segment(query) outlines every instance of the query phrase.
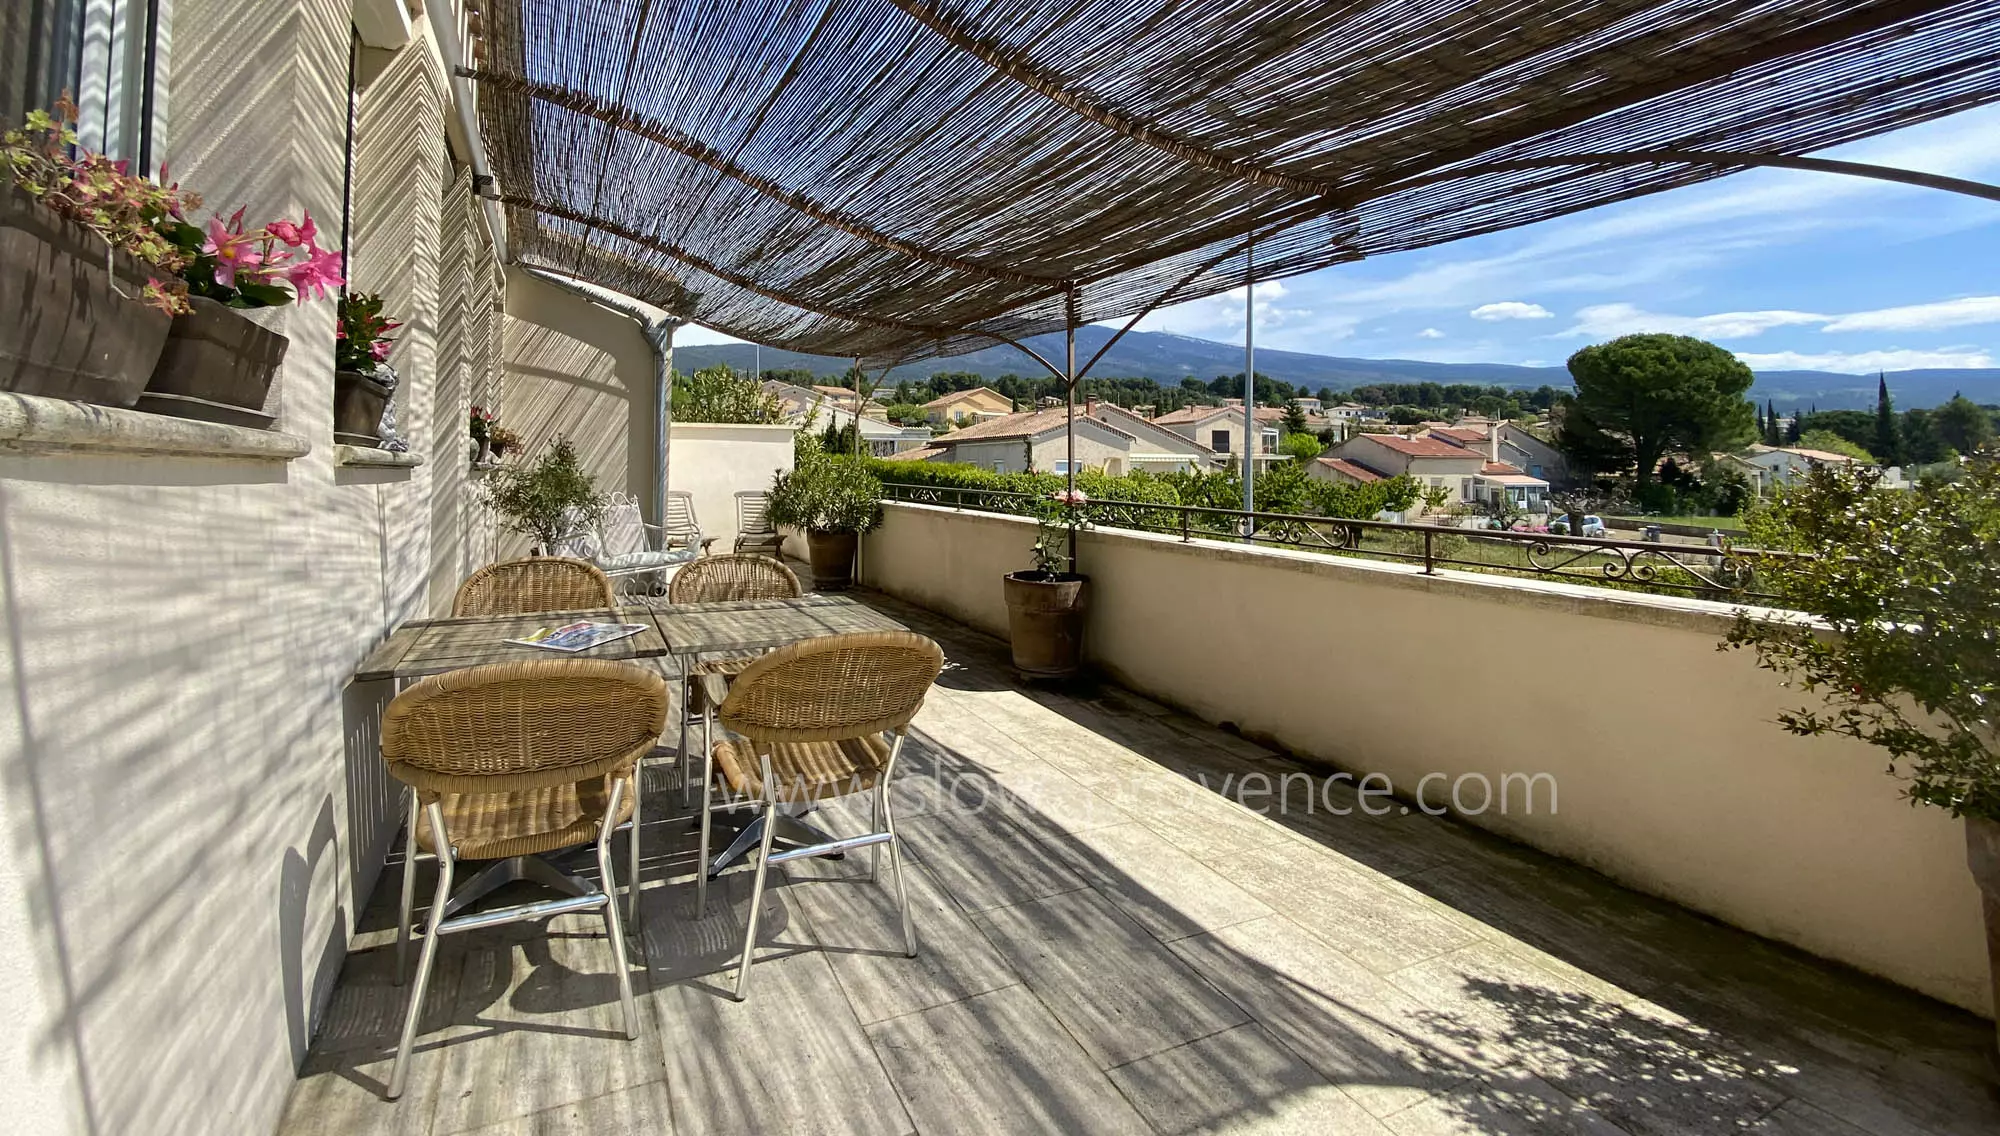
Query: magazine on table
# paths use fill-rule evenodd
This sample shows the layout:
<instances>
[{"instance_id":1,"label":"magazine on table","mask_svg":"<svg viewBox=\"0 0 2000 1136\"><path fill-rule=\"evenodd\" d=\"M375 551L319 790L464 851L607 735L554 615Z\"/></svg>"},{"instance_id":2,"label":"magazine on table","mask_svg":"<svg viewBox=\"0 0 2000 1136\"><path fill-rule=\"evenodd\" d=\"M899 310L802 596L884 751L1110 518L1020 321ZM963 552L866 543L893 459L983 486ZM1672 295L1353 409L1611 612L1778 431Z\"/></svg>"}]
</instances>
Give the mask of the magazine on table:
<instances>
[{"instance_id":1,"label":"magazine on table","mask_svg":"<svg viewBox=\"0 0 2000 1136\"><path fill-rule=\"evenodd\" d=\"M524 638L508 639L506 643L572 653L628 637L646 629L647 625L639 623L600 623L586 620L552 628L544 628Z\"/></svg>"}]
</instances>

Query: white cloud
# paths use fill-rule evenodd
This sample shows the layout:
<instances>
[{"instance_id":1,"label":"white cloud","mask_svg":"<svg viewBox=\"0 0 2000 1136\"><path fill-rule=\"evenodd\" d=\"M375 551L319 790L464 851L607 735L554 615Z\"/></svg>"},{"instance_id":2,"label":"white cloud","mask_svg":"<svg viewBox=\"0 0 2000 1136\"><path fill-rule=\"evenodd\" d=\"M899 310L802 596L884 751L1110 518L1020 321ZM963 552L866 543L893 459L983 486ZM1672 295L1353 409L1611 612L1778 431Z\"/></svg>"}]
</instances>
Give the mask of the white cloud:
<instances>
[{"instance_id":1,"label":"white cloud","mask_svg":"<svg viewBox=\"0 0 2000 1136\"><path fill-rule=\"evenodd\" d=\"M1419 339L1434 340L1445 338L1445 333L1436 328L1431 328L1427 327L1416 334Z\"/></svg>"},{"instance_id":2,"label":"white cloud","mask_svg":"<svg viewBox=\"0 0 2000 1136\"><path fill-rule=\"evenodd\" d=\"M1538 304L1515 301L1484 303L1469 312L1472 318L1484 321L1535 319L1552 318L1553 313Z\"/></svg>"},{"instance_id":3,"label":"white cloud","mask_svg":"<svg viewBox=\"0 0 2000 1136\"><path fill-rule=\"evenodd\" d=\"M1586 306L1578 311L1575 325L1559 333L1558 337L1610 338L1632 333L1662 333L1687 335L1708 339L1729 339L1753 337L1773 328L1796 325L1825 323L1831 317L1799 311L1777 310L1720 313L1700 316L1681 316L1647 312L1628 302Z\"/></svg>"},{"instance_id":4,"label":"white cloud","mask_svg":"<svg viewBox=\"0 0 2000 1136\"><path fill-rule=\"evenodd\" d=\"M1866 311L1836 317L1822 329L1828 332L1857 331L1899 331L1934 330L1979 324L2000 322L2000 296L1982 296Z\"/></svg>"},{"instance_id":5,"label":"white cloud","mask_svg":"<svg viewBox=\"0 0 2000 1136\"><path fill-rule=\"evenodd\" d=\"M1736 353L1737 358L1755 370L1816 370L1840 373L1865 374L1888 370L1988 368L1995 366L1995 358L1983 349L1971 347L1952 347L1935 350L1885 350L1844 353L1840 352L1820 353L1781 352L1771 353Z\"/></svg>"},{"instance_id":6,"label":"white cloud","mask_svg":"<svg viewBox=\"0 0 2000 1136\"><path fill-rule=\"evenodd\" d=\"M1138 326L1138 330L1167 332L1201 337L1206 333L1223 333L1240 342L1244 321L1244 290L1239 287L1225 292L1166 308L1147 316ZM1310 308L1285 306L1279 302L1291 294L1282 281L1265 281L1255 285L1255 319L1260 338L1265 330L1285 327L1313 314ZM1105 321L1105 326L1123 327L1122 321ZM1334 333L1333 338L1343 337L1343 331Z\"/></svg>"}]
</instances>

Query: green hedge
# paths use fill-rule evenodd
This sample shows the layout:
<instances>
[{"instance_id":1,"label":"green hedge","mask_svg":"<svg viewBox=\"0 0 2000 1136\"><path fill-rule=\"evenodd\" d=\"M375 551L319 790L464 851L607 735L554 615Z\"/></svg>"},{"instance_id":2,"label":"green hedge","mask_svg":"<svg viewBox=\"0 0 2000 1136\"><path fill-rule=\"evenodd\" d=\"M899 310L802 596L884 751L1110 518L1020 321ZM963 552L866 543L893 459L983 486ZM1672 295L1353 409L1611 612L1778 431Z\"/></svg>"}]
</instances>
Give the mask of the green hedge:
<instances>
[{"instance_id":1,"label":"green hedge","mask_svg":"<svg viewBox=\"0 0 2000 1136\"><path fill-rule=\"evenodd\" d=\"M1091 501L1090 516L1095 523L1144 528L1159 527L1169 519L1153 509L1119 510L1115 503L1179 505L1232 510L1241 508L1241 478L1234 469L1157 474L1141 471L1114 477L1092 469L1079 472L1076 483ZM1403 476L1365 485L1334 484L1311 477L1300 463L1279 463L1261 472L1256 481L1256 504L1260 511L1359 519L1408 508L1416 498L1416 484ZM1065 478L1049 473L997 473L972 464L869 459L869 469L884 483L958 490L1021 493L1043 498L1065 487ZM998 498L978 504L994 511L1029 514L1027 503ZM1195 526L1224 532L1233 526L1224 518L1215 518L1215 524Z\"/></svg>"}]
</instances>

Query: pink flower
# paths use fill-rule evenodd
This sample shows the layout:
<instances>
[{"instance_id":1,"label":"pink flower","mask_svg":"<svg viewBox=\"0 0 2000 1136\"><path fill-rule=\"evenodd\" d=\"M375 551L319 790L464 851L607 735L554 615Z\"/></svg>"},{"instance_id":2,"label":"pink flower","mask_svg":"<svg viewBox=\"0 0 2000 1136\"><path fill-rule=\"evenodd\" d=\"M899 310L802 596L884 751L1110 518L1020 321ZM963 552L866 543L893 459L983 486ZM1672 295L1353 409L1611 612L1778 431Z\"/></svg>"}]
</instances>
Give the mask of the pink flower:
<instances>
[{"instance_id":1,"label":"pink flower","mask_svg":"<svg viewBox=\"0 0 2000 1136\"><path fill-rule=\"evenodd\" d=\"M211 216L208 226L208 236L201 251L216 258L215 276L217 283L225 287L234 287L238 271L254 271L262 261L262 257L250 247L251 242L240 235L225 229L222 223ZM235 219L240 223L241 209Z\"/></svg>"},{"instance_id":2,"label":"pink flower","mask_svg":"<svg viewBox=\"0 0 2000 1136\"><path fill-rule=\"evenodd\" d=\"M302 210L303 221L298 229L299 240L294 242L311 246L316 239L317 233L316 226L308 210Z\"/></svg>"},{"instance_id":3,"label":"pink flower","mask_svg":"<svg viewBox=\"0 0 2000 1136\"><path fill-rule=\"evenodd\" d=\"M338 287L343 284L344 254L307 245L307 259L290 265L287 270L287 277L301 297L322 298L328 288Z\"/></svg>"},{"instance_id":4,"label":"pink flower","mask_svg":"<svg viewBox=\"0 0 2000 1136\"><path fill-rule=\"evenodd\" d=\"M393 346L392 342L386 339L375 341L370 350L371 356L378 362L386 361Z\"/></svg>"},{"instance_id":5,"label":"pink flower","mask_svg":"<svg viewBox=\"0 0 2000 1136\"><path fill-rule=\"evenodd\" d=\"M265 226L267 231L279 240L292 245L301 245L305 242L299 225L288 220L280 219Z\"/></svg>"},{"instance_id":6,"label":"pink flower","mask_svg":"<svg viewBox=\"0 0 2000 1136\"><path fill-rule=\"evenodd\" d=\"M1051 495L1053 500L1059 503L1072 506L1080 506L1088 503L1088 499L1084 492L1080 490L1060 490Z\"/></svg>"}]
</instances>

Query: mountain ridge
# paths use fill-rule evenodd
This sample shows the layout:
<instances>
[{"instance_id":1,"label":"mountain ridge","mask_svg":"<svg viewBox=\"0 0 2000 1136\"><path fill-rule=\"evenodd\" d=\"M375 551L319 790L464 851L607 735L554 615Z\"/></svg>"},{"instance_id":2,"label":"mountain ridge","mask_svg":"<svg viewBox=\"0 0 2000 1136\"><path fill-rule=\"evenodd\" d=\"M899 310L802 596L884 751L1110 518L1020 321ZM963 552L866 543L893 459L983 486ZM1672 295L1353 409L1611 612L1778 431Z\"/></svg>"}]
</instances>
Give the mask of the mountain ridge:
<instances>
[{"instance_id":1,"label":"mountain ridge","mask_svg":"<svg viewBox=\"0 0 2000 1136\"><path fill-rule=\"evenodd\" d=\"M1468 383L1532 389L1545 384L1565 388L1571 385L1567 369L1560 366L1535 367L1497 363L1442 363L1417 360L1357 358L1258 348L1255 361L1258 374L1315 390L1328 386L1337 391L1373 383ZM1189 377L1207 381L1218 375L1242 373L1242 347L1172 333L1135 331L1124 336L1091 371L1092 377L1146 377L1170 387ZM1759 371L1749 397L1760 404L1772 400L1780 409L1872 409L1876 399L1876 376L1814 371ZM1885 372L1897 408L1937 406L1961 391L1978 403L2000 403L2000 368L1911 370ZM920 379L941 371L973 372L992 379L1008 373L1031 376L1041 373L1041 366L1013 346L998 345L963 355L921 360L892 369L885 382ZM707 344L675 347L676 366L686 372L721 363L747 371L760 352L748 344ZM765 370L804 368L822 376L837 376L848 370L851 360L762 348L761 363ZM1078 330L1078 361L1087 361L1112 337L1112 330L1092 324ZM1059 359L1064 347L1061 335L1043 335L1025 341L1045 357Z\"/></svg>"}]
</instances>

